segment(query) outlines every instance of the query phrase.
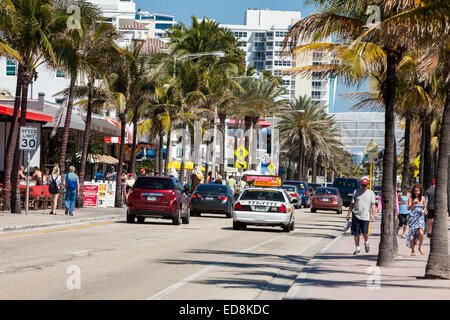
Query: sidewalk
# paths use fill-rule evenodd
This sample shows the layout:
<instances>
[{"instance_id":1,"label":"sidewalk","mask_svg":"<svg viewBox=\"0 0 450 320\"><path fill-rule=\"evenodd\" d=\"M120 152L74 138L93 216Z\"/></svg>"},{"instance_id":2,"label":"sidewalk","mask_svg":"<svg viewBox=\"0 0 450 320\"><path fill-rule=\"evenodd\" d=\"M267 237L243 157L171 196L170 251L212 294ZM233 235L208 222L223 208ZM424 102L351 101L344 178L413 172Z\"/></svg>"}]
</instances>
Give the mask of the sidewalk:
<instances>
[{"instance_id":1,"label":"sidewalk","mask_svg":"<svg viewBox=\"0 0 450 320\"><path fill-rule=\"evenodd\" d=\"M378 268L376 267L380 234L380 226L381 218L377 217L376 221L371 225L372 233L369 238L370 248L370 253L364 253L364 241L361 236L361 254L357 256L352 255L355 248L353 237L350 233L340 235L312 259L298 276L295 282L286 295L284 299L372 300L450 300L450 280L429 280L421 279L424 275L430 247L430 239L425 237L423 248L426 256L421 256L416 246L416 257L411 257L411 249L406 247L406 239L398 238L398 256L394 267Z\"/></svg>"},{"instance_id":2,"label":"sidewalk","mask_svg":"<svg viewBox=\"0 0 450 320\"><path fill-rule=\"evenodd\" d=\"M42 228L59 226L63 226L84 223L89 223L115 221L124 221L126 214L126 207L122 208L91 208L75 209L73 217L64 215L64 210L57 210L57 215L49 215L50 209L46 210L30 210L27 216L23 210L21 214L13 214L5 212L0 212L0 232L4 232Z\"/></svg>"}]
</instances>

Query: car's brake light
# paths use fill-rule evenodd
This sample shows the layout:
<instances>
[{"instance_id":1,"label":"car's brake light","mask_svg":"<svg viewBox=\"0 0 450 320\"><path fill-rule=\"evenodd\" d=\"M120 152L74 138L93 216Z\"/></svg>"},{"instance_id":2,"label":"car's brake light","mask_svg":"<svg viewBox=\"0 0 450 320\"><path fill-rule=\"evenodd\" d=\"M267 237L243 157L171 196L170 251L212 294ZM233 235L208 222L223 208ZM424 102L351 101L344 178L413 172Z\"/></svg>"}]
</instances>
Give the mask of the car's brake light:
<instances>
[{"instance_id":1,"label":"car's brake light","mask_svg":"<svg viewBox=\"0 0 450 320\"><path fill-rule=\"evenodd\" d=\"M237 202L234 207L234 210L242 210L242 205L238 202Z\"/></svg>"},{"instance_id":2,"label":"car's brake light","mask_svg":"<svg viewBox=\"0 0 450 320\"><path fill-rule=\"evenodd\" d=\"M194 199L202 199L202 196L198 194L195 194L191 197Z\"/></svg>"},{"instance_id":3,"label":"car's brake light","mask_svg":"<svg viewBox=\"0 0 450 320\"><path fill-rule=\"evenodd\" d=\"M290 196L295 197L297 195L295 193L291 193Z\"/></svg>"},{"instance_id":4,"label":"car's brake light","mask_svg":"<svg viewBox=\"0 0 450 320\"><path fill-rule=\"evenodd\" d=\"M218 199L221 200L228 200L228 197L226 196L219 196Z\"/></svg>"},{"instance_id":5,"label":"car's brake light","mask_svg":"<svg viewBox=\"0 0 450 320\"><path fill-rule=\"evenodd\" d=\"M277 212L286 213L287 211L287 209L285 205L283 204L278 208Z\"/></svg>"},{"instance_id":6,"label":"car's brake light","mask_svg":"<svg viewBox=\"0 0 450 320\"><path fill-rule=\"evenodd\" d=\"M305 197L307 195L305 190L303 194Z\"/></svg>"},{"instance_id":7,"label":"car's brake light","mask_svg":"<svg viewBox=\"0 0 450 320\"><path fill-rule=\"evenodd\" d=\"M171 194L171 197L169 205L172 206L174 202L174 200L175 202L177 198L177 194L175 190L173 190Z\"/></svg>"}]
</instances>

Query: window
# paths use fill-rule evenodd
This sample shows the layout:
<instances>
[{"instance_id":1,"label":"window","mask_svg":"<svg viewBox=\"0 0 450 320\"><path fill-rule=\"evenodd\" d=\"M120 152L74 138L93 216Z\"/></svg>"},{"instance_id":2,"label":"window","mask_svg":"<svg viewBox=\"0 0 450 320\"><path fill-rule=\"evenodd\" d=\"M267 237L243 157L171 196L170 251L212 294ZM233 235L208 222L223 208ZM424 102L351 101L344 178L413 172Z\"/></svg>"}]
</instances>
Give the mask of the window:
<instances>
[{"instance_id":1,"label":"window","mask_svg":"<svg viewBox=\"0 0 450 320\"><path fill-rule=\"evenodd\" d=\"M65 76L64 72L60 69L57 69L56 74L56 78L64 78Z\"/></svg>"},{"instance_id":2,"label":"window","mask_svg":"<svg viewBox=\"0 0 450 320\"><path fill-rule=\"evenodd\" d=\"M138 178L135 185L135 188L141 189L158 190L171 190L175 189L175 186L172 180L170 179L147 178L146 178Z\"/></svg>"},{"instance_id":3,"label":"window","mask_svg":"<svg viewBox=\"0 0 450 320\"><path fill-rule=\"evenodd\" d=\"M312 91L312 99L317 99L317 100L321 99L321 92L319 91Z\"/></svg>"},{"instance_id":4,"label":"window","mask_svg":"<svg viewBox=\"0 0 450 320\"><path fill-rule=\"evenodd\" d=\"M264 51L265 44L261 42L257 42L256 44L255 42L255 47L258 49L263 49Z\"/></svg>"},{"instance_id":5,"label":"window","mask_svg":"<svg viewBox=\"0 0 450 320\"><path fill-rule=\"evenodd\" d=\"M291 66L291 61L275 61L275 66Z\"/></svg>"},{"instance_id":6,"label":"window","mask_svg":"<svg viewBox=\"0 0 450 320\"><path fill-rule=\"evenodd\" d=\"M169 24L155 24L155 28L157 29L164 30L168 29L172 26Z\"/></svg>"},{"instance_id":7,"label":"window","mask_svg":"<svg viewBox=\"0 0 450 320\"><path fill-rule=\"evenodd\" d=\"M277 41L275 42L276 46L278 46L282 47L283 46L283 42L281 41Z\"/></svg>"},{"instance_id":8,"label":"window","mask_svg":"<svg viewBox=\"0 0 450 320\"><path fill-rule=\"evenodd\" d=\"M173 17L157 16L156 15L156 20L159 21L174 21L174 18Z\"/></svg>"},{"instance_id":9,"label":"window","mask_svg":"<svg viewBox=\"0 0 450 320\"><path fill-rule=\"evenodd\" d=\"M283 80L283 85L285 86L289 86L290 84L290 80Z\"/></svg>"},{"instance_id":10,"label":"window","mask_svg":"<svg viewBox=\"0 0 450 320\"><path fill-rule=\"evenodd\" d=\"M262 191L258 190L256 191L246 190L240 199L243 200L250 200L271 201L276 201L283 202L285 201L282 193L281 192L271 191Z\"/></svg>"},{"instance_id":11,"label":"window","mask_svg":"<svg viewBox=\"0 0 450 320\"><path fill-rule=\"evenodd\" d=\"M247 46L247 42L239 42L238 45L240 47L246 47Z\"/></svg>"},{"instance_id":12,"label":"window","mask_svg":"<svg viewBox=\"0 0 450 320\"><path fill-rule=\"evenodd\" d=\"M287 34L287 32L277 32L275 33L276 37L285 37Z\"/></svg>"},{"instance_id":13,"label":"window","mask_svg":"<svg viewBox=\"0 0 450 320\"><path fill-rule=\"evenodd\" d=\"M16 74L16 62L12 60L7 60L6 63L6 75L9 76L15 76Z\"/></svg>"},{"instance_id":14,"label":"window","mask_svg":"<svg viewBox=\"0 0 450 320\"><path fill-rule=\"evenodd\" d=\"M258 38L264 38L265 36L265 34L263 33L255 33L255 37Z\"/></svg>"},{"instance_id":15,"label":"window","mask_svg":"<svg viewBox=\"0 0 450 320\"><path fill-rule=\"evenodd\" d=\"M247 36L247 32L234 32L235 37L238 38L246 38Z\"/></svg>"}]
</instances>

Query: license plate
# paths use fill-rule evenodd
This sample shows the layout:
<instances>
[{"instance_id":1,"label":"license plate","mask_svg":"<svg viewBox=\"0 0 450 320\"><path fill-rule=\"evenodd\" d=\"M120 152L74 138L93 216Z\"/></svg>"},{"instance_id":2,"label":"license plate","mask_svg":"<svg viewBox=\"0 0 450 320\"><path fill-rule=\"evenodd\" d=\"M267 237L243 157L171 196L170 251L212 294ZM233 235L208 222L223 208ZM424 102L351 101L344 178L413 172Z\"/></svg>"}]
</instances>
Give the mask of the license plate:
<instances>
[{"instance_id":1,"label":"license plate","mask_svg":"<svg viewBox=\"0 0 450 320\"><path fill-rule=\"evenodd\" d=\"M212 200L215 198L211 197L205 197L206 200Z\"/></svg>"},{"instance_id":2,"label":"license plate","mask_svg":"<svg viewBox=\"0 0 450 320\"><path fill-rule=\"evenodd\" d=\"M256 206L255 209L255 211L260 212L264 212L266 211L266 207L262 206Z\"/></svg>"},{"instance_id":3,"label":"license plate","mask_svg":"<svg viewBox=\"0 0 450 320\"><path fill-rule=\"evenodd\" d=\"M322 198L322 201L327 202L330 200L327 198Z\"/></svg>"},{"instance_id":4,"label":"license plate","mask_svg":"<svg viewBox=\"0 0 450 320\"><path fill-rule=\"evenodd\" d=\"M147 199L147 201L156 201L156 196L148 196Z\"/></svg>"}]
</instances>

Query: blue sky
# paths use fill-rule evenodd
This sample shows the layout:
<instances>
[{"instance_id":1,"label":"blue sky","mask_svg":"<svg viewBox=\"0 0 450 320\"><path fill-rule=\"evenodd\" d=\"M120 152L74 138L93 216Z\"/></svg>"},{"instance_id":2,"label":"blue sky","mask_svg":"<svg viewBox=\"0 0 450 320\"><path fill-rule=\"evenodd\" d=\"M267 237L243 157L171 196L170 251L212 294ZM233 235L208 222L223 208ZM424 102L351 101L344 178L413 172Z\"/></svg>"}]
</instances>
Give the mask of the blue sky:
<instances>
[{"instance_id":1,"label":"blue sky","mask_svg":"<svg viewBox=\"0 0 450 320\"><path fill-rule=\"evenodd\" d=\"M177 21L182 22L187 25L190 25L190 17L193 15L197 17L207 17L215 20L219 23L230 24L244 24L245 9L252 8L278 10L297 10L301 11L302 18L309 15L313 12L318 10L313 6L306 6L303 0L280 0L276 1L270 0L192 0L161 0L157 1L135 0L136 4L136 8L154 13L161 13L174 15ZM338 96L344 92L362 91L368 90L365 86L360 89L346 87L338 83L336 98L335 112L346 112L353 103Z\"/></svg>"}]
</instances>

